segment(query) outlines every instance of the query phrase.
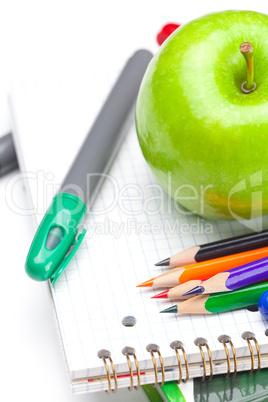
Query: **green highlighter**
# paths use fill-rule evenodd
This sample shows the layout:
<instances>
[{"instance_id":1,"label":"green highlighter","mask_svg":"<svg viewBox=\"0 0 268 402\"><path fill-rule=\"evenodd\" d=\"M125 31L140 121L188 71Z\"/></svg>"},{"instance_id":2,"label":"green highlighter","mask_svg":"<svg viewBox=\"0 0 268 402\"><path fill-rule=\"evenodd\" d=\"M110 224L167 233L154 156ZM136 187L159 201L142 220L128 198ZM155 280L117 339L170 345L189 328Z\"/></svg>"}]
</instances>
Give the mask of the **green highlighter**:
<instances>
[{"instance_id":1,"label":"green highlighter","mask_svg":"<svg viewBox=\"0 0 268 402\"><path fill-rule=\"evenodd\" d=\"M156 388L155 388L151 385L143 385L142 387L144 391L147 395L150 400L150 401L157 402L186 402L186 400L178 385L179 384L175 381L168 381L170 382L165 382L163 386L161 388L158 384Z\"/></svg>"},{"instance_id":2,"label":"green highlighter","mask_svg":"<svg viewBox=\"0 0 268 402\"><path fill-rule=\"evenodd\" d=\"M141 82L152 55L148 50L138 50L127 62L101 110L83 144L72 166L63 183L60 191L54 198L38 228L28 253L25 269L28 275L34 280L41 281L51 280L54 284L73 257L80 245L86 233L85 228L81 233L80 228L87 211L87 205L92 205L95 196L105 175L108 170L131 121L136 100Z\"/></svg>"}]
</instances>

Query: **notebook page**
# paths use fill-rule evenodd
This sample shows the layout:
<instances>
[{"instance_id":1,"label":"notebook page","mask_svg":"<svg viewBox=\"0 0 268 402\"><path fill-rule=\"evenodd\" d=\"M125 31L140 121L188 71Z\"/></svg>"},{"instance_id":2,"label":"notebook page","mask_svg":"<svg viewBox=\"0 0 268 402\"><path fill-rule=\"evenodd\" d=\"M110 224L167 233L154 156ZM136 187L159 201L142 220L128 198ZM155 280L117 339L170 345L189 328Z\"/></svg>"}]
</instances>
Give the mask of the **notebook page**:
<instances>
[{"instance_id":1,"label":"notebook page","mask_svg":"<svg viewBox=\"0 0 268 402\"><path fill-rule=\"evenodd\" d=\"M222 346L216 339L222 334L230 335L236 348L241 347L240 354L248 353L245 343L241 338L242 331L253 331L261 344L267 343L264 334L267 323L262 320L260 314L244 310L208 316L179 316L158 313L173 303L160 300L151 300L151 296L161 291L135 287L140 283L169 269L161 267L154 267L154 263L187 247L246 233L251 230L237 222L210 221L185 214L158 186L147 165L140 150L133 121L132 126L86 220L87 235L75 257L51 291L56 311L71 379L105 374L103 363L96 354L102 348L110 351L117 371L127 371L126 357L122 353L123 346L134 346L142 370L153 366L150 355L146 350L146 344L153 343L159 345L165 365L176 365L176 358L169 344L175 340L182 340L190 361L201 361L198 349L194 344L194 339L201 335L207 339L214 356L225 355ZM16 139L37 226L66 173L115 78L116 73L106 81L92 80L85 76L33 79L14 85L11 92L11 104L15 127ZM128 315L134 316L137 321L135 327L124 327L121 320Z\"/></svg>"}]
</instances>

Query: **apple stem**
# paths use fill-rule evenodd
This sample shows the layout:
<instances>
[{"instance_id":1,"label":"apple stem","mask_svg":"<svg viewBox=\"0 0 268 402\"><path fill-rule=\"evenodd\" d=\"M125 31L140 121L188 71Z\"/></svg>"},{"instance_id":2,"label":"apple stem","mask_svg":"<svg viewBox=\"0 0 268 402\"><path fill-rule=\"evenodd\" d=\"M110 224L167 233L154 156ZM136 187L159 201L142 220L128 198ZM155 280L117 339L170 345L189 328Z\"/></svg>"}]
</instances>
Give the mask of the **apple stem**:
<instances>
[{"instance_id":1,"label":"apple stem","mask_svg":"<svg viewBox=\"0 0 268 402\"><path fill-rule=\"evenodd\" d=\"M244 82L241 86L241 91L245 93L249 93L255 90L256 88L256 84L254 81L254 69L253 60L254 52L254 48L252 44L248 42L243 42L240 46L240 50L246 61L247 67L247 81Z\"/></svg>"}]
</instances>

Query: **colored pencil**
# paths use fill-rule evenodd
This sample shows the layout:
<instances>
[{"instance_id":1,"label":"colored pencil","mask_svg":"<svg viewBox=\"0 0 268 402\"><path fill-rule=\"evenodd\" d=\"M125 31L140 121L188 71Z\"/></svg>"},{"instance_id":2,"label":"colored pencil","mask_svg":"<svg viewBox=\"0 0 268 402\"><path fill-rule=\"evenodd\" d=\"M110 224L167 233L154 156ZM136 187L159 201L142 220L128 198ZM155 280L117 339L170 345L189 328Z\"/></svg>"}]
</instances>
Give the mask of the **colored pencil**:
<instances>
[{"instance_id":1,"label":"colored pencil","mask_svg":"<svg viewBox=\"0 0 268 402\"><path fill-rule=\"evenodd\" d=\"M223 292L228 292L263 281L268 280L268 257L255 261L249 263L218 274L205 281L183 294L183 296L189 296L203 294L209 294Z\"/></svg>"},{"instance_id":2,"label":"colored pencil","mask_svg":"<svg viewBox=\"0 0 268 402\"><path fill-rule=\"evenodd\" d=\"M268 257L268 247L263 248L219 258L182 267L173 268L167 272L138 285L138 287L148 287L163 288L161 287L171 288L188 281L197 279L204 280L209 278L217 274L262 258Z\"/></svg>"},{"instance_id":3,"label":"colored pencil","mask_svg":"<svg viewBox=\"0 0 268 402\"><path fill-rule=\"evenodd\" d=\"M232 238L225 239L203 245L191 247L178 253L155 264L157 266L170 266L175 267L182 266L217 258L223 257L229 255L243 252L265 247L268 245L268 230L256 233L252 233Z\"/></svg>"},{"instance_id":4,"label":"colored pencil","mask_svg":"<svg viewBox=\"0 0 268 402\"><path fill-rule=\"evenodd\" d=\"M174 287L170 289L151 297L153 299L165 298L170 299L185 299L186 297L182 295L194 288L198 287L202 282L201 280L192 280L180 285Z\"/></svg>"},{"instance_id":5,"label":"colored pencil","mask_svg":"<svg viewBox=\"0 0 268 402\"><path fill-rule=\"evenodd\" d=\"M209 295L201 295L197 296L161 311L161 313L169 313L192 314L208 314L219 313L232 310L244 308L257 304L262 293L268 290L268 282L256 284L232 291L232 292L217 293Z\"/></svg>"}]
</instances>

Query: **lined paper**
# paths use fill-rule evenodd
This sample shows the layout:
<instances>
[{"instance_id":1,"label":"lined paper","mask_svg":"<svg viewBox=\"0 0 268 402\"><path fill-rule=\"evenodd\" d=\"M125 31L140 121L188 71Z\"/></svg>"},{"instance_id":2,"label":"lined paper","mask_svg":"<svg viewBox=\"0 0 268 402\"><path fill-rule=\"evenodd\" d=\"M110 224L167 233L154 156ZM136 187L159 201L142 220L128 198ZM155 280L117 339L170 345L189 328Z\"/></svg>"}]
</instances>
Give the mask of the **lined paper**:
<instances>
[{"instance_id":1,"label":"lined paper","mask_svg":"<svg viewBox=\"0 0 268 402\"><path fill-rule=\"evenodd\" d=\"M155 267L154 263L188 247L249 232L252 228L235 221L209 221L194 215L189 215L166 194L157 183L145 161L139 147L133 118L132 126L86 220L87 235L76 255L51 291L71 379L101 375L105 373L103 363L96 354L101 349L109 349L118 372L127 370L126 358L122 353L123 346L134 346L141 370L153 367L150 355L146 350L146 344L155 343L159 346L166 365L176 365L176 358L169 344L177 339L183 342L190 361L201 360L193 340L201 335L207 339L214 356L224 355L223 347L217 340L218 336L224 334L230 335L236 348L240 348L240 354L248 353L245 341L240 338L244 330L253 331L262 345L266 344L264 332L267 325L259 313L243 310L208 316L176 316L172 314L159 314L159 311L171 305L170 301L151 299L153 295L162 291L149 288L136 288L137 284L165 272L169 268ZM20 160L36 226L40 222L53 196L58 190L67 170L75 156L117 74L110 74L104 82L98 78L101 72L87 76L33 78L14 84L11 90L11 104L17 145ZM134 327L122 326L122 318L133 315L137 321ZM85 390L92 390L88 384ZM74 392L82 390L74 387ZM264 225L268 223L265 217Z\"/></svg>"}]
</instances>

